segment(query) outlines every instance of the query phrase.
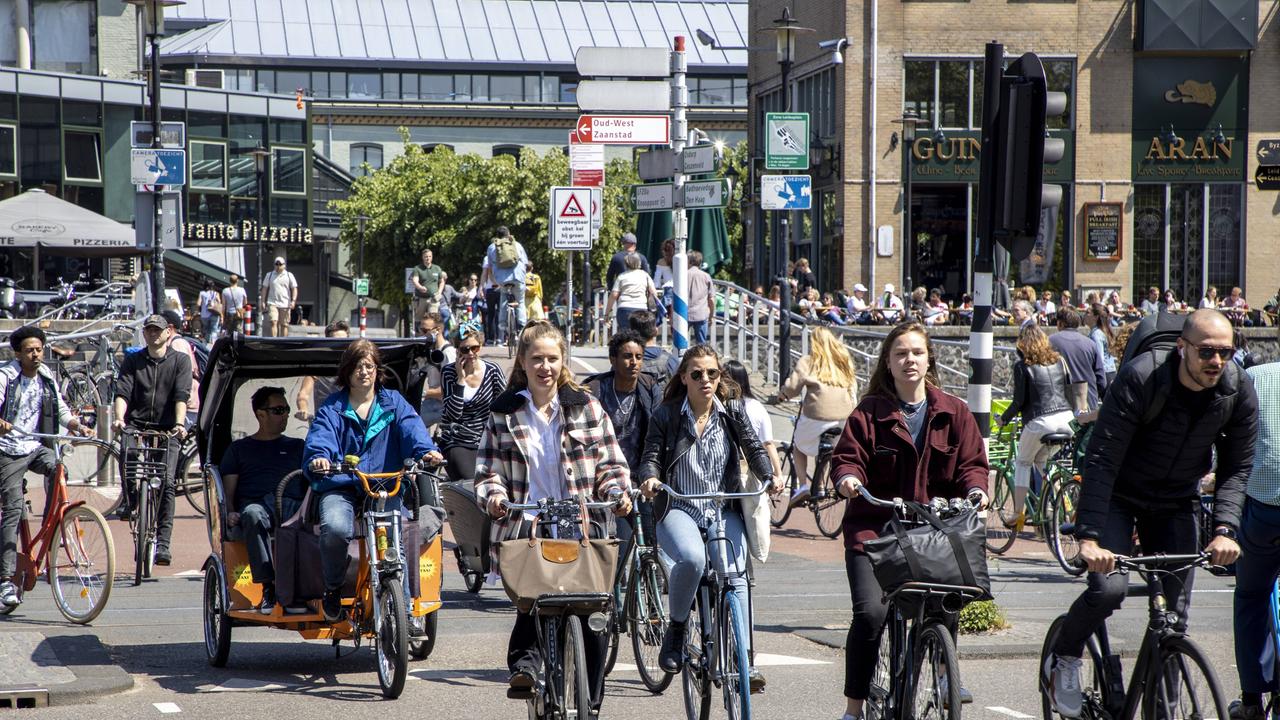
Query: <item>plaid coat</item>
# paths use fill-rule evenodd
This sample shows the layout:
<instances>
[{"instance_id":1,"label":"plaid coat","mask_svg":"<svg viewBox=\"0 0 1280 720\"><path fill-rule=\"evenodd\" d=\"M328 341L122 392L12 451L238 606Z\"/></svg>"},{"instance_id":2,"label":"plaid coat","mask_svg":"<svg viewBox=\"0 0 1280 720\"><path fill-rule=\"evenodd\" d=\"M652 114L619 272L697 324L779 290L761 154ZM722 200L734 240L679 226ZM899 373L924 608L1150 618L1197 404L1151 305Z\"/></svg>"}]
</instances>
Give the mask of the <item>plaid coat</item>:
<instances>
[{"instance_id":1,"label":"plaid coat","mask_svg":"<svg viewBox=\"0 0 1280 720\"><path fill-rule=\"evenodd\" d=\"M630 473L609 418L599 401L582 391L563 385L558 392L562 416L561 469L569 496L592 500L604 500L612 490L630 490ZM477 455L475 480L477 498L483 507L491 497L498 496L515 503L529 502L528 441L532 418L529 414L535 411L518 390L508 389L493 402ZM490 537L491 568L497 569L497 542L506 539L519 522L504 518L493 522Z\"/></svg>"}]
</instances>

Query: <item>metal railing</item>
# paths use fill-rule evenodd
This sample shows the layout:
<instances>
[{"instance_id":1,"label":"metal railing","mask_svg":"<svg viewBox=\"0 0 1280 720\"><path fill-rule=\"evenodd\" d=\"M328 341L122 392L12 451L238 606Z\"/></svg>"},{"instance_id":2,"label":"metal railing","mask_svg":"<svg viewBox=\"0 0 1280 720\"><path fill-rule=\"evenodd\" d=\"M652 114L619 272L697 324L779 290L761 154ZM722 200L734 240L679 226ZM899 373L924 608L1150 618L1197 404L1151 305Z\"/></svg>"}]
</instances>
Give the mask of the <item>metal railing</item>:
<instances>
[{"instance_id":1,"label":"metal railing","mask_svg":"<svg viewBox=\"0 0 1280 720\"><path fill-rule=\"evenodd\" d=\"M97 318L75 318L80 319L96 320L127 318L133 315L128 309L129 301L133 286L125 282L112 282L83 295L78 295L70 302L51 308L27 323L28 324L37 323L48 320L60 320L73 309L79 307L100 306L106 311Z\"/></svg>"}]
</instances>

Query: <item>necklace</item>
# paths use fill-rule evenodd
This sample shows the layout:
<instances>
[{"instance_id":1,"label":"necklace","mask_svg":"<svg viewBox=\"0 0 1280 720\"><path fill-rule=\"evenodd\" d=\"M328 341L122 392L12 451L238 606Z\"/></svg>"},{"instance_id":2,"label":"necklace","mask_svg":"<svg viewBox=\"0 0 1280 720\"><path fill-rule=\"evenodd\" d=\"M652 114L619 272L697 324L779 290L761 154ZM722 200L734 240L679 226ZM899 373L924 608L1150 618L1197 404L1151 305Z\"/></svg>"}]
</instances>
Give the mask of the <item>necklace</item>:
<instances>
[{"instance_id":1,"label":"necklace","mask_svg":"<svg viewBox=\"0 0 1280 720\"><path fill-rule=\"evenodd\" d=\"M904 416L904 417L909 419L915 417L924 407L926 401L923 400L917 403L909 403L900 401L900 409Z\"/></svg>"}]
</instances>

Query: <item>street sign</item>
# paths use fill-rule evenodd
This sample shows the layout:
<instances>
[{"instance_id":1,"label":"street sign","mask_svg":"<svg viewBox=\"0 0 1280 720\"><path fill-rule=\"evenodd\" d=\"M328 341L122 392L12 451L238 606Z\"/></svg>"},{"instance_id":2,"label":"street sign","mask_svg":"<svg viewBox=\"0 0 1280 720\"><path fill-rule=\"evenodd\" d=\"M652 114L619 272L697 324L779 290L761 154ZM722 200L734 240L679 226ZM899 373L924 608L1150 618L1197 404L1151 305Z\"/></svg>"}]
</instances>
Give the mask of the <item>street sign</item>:
<instances>
[{"instance_id":1,"label":"street sign","mask_svg":"<svg viewBox=\"0 0 1280 720\"><path fill-rule=\"evenodd\" d=\"M161 146L165 148L186 148L186 123L179 121L167 121L161 123ZM151 121L131 121L130 126L131 147L138 148L151 148L153 143L153 127Z\"/></svg>"},{"instance_id":2,"label":"street sign","mask_svg":"<svg viewBox=\"0 0 1280 720\"><path fill-rule=\"evenodd\" d=\"M726 206L731 195L729 181L723 177L712 180L696 181L687 181L683 186L683 207L690 209L707 208L717 208Z\"/></svg>"},{"instance_id":3,"label":"street sign","mask_svg":"<svg viewBox=\"0 0 1280 720\"><path fill-rule=\"evenodd\" d=\"M766 113L765 125L766 139L766 169L800 169L807 170L809 166L809 113Z\"/></svg>"},{"instance_id":4,"label":"street sign","mask_svg":"<svg viewBox=\"0 0 1280 720\"><path fill-rule=\"evenodd\" d=\"M673 148L656 148L638 154L638 175L643 180L657 180L672 179L676 166L676 158Z\"/></svg>"},{"instance_id":5,"label":"street sign","mask_svg":"<svg viewBox=\"0 0 1280 720\"><path fill-rule=\"evenodd\" d=\"M713 173L720 167L719 154L715 145L696 145L685 148L681 154L681 160L682 172L691 175Z\"/></svg>"},{"instance_id":6,"label":"street sign","mask_svg":"<svg viewBox=\"0 0 1280 720\"><path fill-rule=\"evenodd\" d=\"M586 111L637 112L666 112L670 110L671 87L667 81L595 80L581 80L576 91L576 100L579 108Z\"/></svg>"},{"instance_id":7,"label":"street sign","mask_svg":"<svg viewBox=\"0 0 1280 720\"><path fill-rule=\"evenodd\" d=\"M760 197L762 210L809 210L811 206L811 177L807 175L763 175L761 179Z\"/></svg>"},{"instance_id":8,"label":"street sign","mask_svg":"<svg viewBox=\"0 0 1280 720\"><path fill-rule=\"evenodd\" d=\"M364 277L354 279L354 292L357 297L367 297L369 294L369 278Z\"/></svg>"},{"instance_id":9,"label":"street sign","mask_svg":"<svg viewBox=\"0 0 1280 720\"><path fill-rule=\"evenodd\" d=\"M641 145L655 144L666 145L670 143L670 117L663 115L581 115L575 127L579 140L586 143Z\"/></svg>"},{"instance_id":10,"label":"street sign","mask_svg":"<svg viewBox=\"0 0 1280 720\"><path fill-rule=\"evenodd\" d=\"M630 200L632 212L645 212L670 211L674 209L674 183L650 183L631 186Z\"/></svg>"},{"instance_id":11,"label":"street sign","mask_svg":"<svg viewBox=\"0 0 1280 720\"><path fill-rule=\"evenodd\" d=\"M580 46L575 53L575 65L579 75L585 77L609 76L616 77L641 77L664 78L670 76L671 64L671 53L667 48L644 47L596 47Z\"/></svg>"},{"instance_id":12,"label":"street sign","mask_svg":"<svg viewBox=\"0 0 1280 720\"><path fill-rule=\"evenodd\" d=\"M1280 190L1280 166L1274 165L1268 165L1264 166L1258 166L1255 172L1255 181L1258 190Z\"/></svg>"},{"instance_id":13,"label":"street sign","mask_svg":"<svg viewBox=\"0 0 1280 720\"><path fill-rule=\"evenodd\" d=\"M603 213L603 203L602 196L603 192L601 187L591 187L591 226L593 233L593 237L598 236L598 231L602 227Z\"/></svg>"},{"instance_id":14,"label":"street sign","mask_svg":"<svg viewBox=\"0 0 1280 720\"><path fill-rule=\"evenodd\" d=\"M584 143L577 138L576 132L570 130L569 136L570 186L583 187L598 187L604 185L605 149L603 145Z\"/></svg>"},{"instance_id":15,"label":"street sign","mask_svg":"<svg viewBox=\"0 0 1280 720\"><path fill-rule=\"evenodd\" d=\"M592 189L587 187L552 187L550 195L550 242L552 250L589 250L592 245Z\"/></svg>"},{"instance_id":16,"label":"street sign","mask_svg":"<svg viewBox=\"0 0 1280 720\"><path fill-rule=\"evenodd\" d=\"M136 185L149 184L182 186L186 184L186 151L181 149L167 149L133 148L131 152L131 182Z\"/></svg>"},{"instance_id":17,"label":"street sign","mask_svg":"<svg viewBox=\"0 0 1280 720\"><path fill-rule=\"evenodd\" d=\"M1262 165L1280 165L1280 139L1263 139L1258 141L1256 151L1258 163Z\"/></svg>"}]
</instances>

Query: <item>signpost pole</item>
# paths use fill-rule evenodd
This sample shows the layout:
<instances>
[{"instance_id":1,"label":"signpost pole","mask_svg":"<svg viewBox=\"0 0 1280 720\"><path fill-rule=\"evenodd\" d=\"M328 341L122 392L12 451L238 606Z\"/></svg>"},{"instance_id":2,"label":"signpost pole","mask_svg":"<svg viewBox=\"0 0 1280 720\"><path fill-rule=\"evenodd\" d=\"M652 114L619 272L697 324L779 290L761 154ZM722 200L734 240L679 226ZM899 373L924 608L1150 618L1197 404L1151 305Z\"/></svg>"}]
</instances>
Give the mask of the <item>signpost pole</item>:
<instances>
[{"instance_id":1,"label":"signpost pole","mask_svg":"<svg viewBox=\"0 0 1280 720\"><path fill-rule=\"evenodd\" d=\"M677 164L673 177L673 195L675 200L672 216L675 250L673 258L674 308L672 315L674 345L678 355L683 353L689 346L688 327L688 309L689 291L687 265L687 224L683 204L684 175ZM677 35L674 39L674 51L672 55L672 104L674 116L671 138L671 146L677 157L685 148L688 131L686 113L687 109L687 90L686 81L687 61L685 47L686 37Z\"/></svg>"},{"instance_id":2,"label":"signpost pole","mask_svg":"<svg viewBox=\"0 0 1280 720\"><path fill-rule=\"evenodd\" d=\"M159 21L163 8L160 0L149 0L144 7L149 14L150 28L149 38L151 55L150 62L149 85L152 132L152 147L158 149L163 147L161 132L160 62L159 41ZM153 226L153 253L151 273L152 290L152 313L159 313L163 307L165 291L165 282L164 252L161 223L161 187L158 183L153 186L154 197L152 222Z\"/></svg>"},{"instance_id":3,"label":"signpost pole","mask_svg":"<svg viewBox=\"0 0 1280 720\"><path fill-rule=\"evenodd\" d=\"M987 43L986 48L982 127L983 131L980 183L978 189L977 247L974 261L973 296L974 303L970 339L970 373L967 402L970 410L974 415L983 439L990 437L990 426L993 338L992 314L993 294L995 212L997 189L987 184L995 176L997 119L1001 101L1001 77L1003 73L1004 49L1001 43ZM904 206L909 223L910 204Z\"/></svg>"},{"instance_id":4,"label":"signpost pole","mask_svg":"<svg viewBox=\"0 0 1280 720\"><path fill-rule=\"evenodd\" d=\"M566 345L569 349L568 354L571 356L573 344L573 334L575 327L573 312L573 257L574 253L571 251L566 251L566 301L568 332L568 337ZM584 328L587 321L585 305L584 307ZM585 340L580 338L580 342ZM567 363L570 358L566 358Z\"/></svg>"}]
</instances>

